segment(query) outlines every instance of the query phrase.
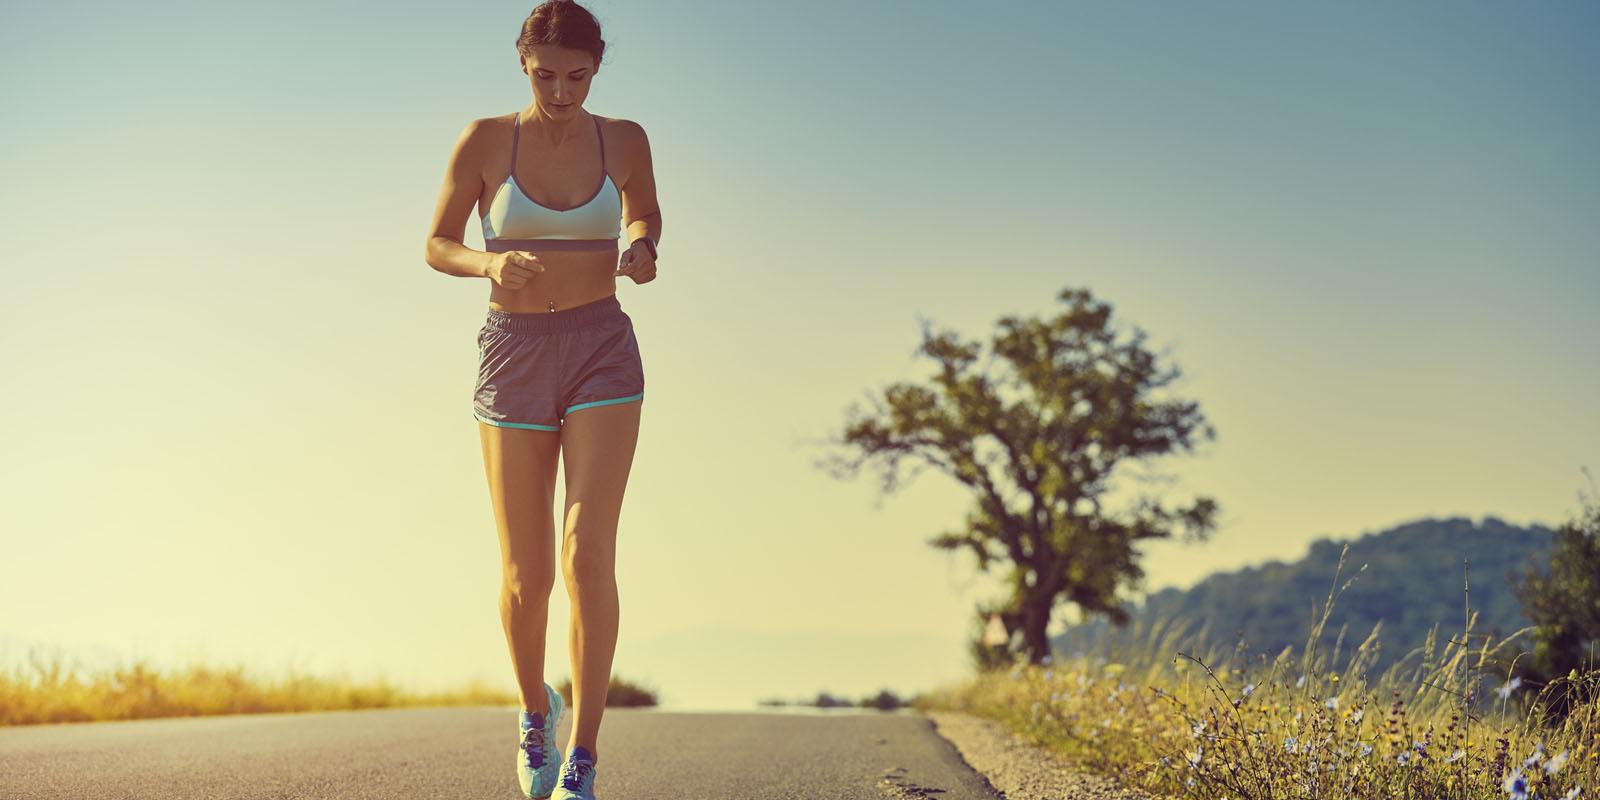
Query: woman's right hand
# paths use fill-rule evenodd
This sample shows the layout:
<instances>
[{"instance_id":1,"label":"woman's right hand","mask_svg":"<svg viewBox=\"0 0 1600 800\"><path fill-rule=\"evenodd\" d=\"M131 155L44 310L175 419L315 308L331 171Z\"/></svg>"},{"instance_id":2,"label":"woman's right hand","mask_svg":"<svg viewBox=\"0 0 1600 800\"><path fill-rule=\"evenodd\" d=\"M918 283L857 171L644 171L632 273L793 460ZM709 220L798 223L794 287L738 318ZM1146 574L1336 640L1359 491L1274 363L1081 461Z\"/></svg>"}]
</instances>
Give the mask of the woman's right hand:
<instances>
[{"instance_id":1,"label":"woman's right hand","mask_svg":"<svg viewBox=\"0 0 1600 800\"><path fill-rule=\"evenodd\" d=\"M495 283L508 289L514 290L522 288L533 275L544 272L545 268L536 255L527 251L510 250L490 254L491 258L486 275Z\"/></svg>"}]
</instances>

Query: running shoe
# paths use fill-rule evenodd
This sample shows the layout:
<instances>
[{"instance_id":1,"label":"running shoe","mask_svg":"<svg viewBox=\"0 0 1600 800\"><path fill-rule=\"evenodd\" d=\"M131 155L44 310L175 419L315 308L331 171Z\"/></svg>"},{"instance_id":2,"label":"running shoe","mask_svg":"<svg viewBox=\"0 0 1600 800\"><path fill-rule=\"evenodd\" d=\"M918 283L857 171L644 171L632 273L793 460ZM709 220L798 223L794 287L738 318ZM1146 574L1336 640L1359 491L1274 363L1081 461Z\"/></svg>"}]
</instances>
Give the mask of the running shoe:
<instances>
[{"instance_id":1,"label":"running shoe","mask_svg":"<svg viewBox=\"0 0 1600 800\"><path fill-rule=\"evenodd\" d=\"M562 762L558 783L550 800L596 800L593 793L594 773L594 759L588 749L582 746L575 746L567 759Z\"/></svg>"},{"instance_id":2,"label":"running shoe","mask_svg":"<svg viewBox=\"0 0 1600 800\"><path fill-rule=\"evenodd\" d=\"M554 789L562 760L562 756L555 744L555 733L563 705L563 698L547 682L544 686L548 699L550 712L541 716L536 712L531 715L534 721L543 723L530 726L526 718L519 719L521 738L516 757L519 784L524 796L537 799L549 797Z\"/></svg>"}]
</instances>

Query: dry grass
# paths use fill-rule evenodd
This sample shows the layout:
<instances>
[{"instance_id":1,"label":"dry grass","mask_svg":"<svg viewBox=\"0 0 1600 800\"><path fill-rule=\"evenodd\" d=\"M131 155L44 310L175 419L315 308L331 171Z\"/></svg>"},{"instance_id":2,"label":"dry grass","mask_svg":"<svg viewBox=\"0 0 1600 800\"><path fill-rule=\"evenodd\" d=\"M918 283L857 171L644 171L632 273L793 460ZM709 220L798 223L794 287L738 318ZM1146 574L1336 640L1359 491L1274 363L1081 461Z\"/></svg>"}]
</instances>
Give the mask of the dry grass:
<instances>
[{"instance_id":1,"label":"dry grass","mask_svg":"<svg viewBox=\"0 0 1600 800\"><path fill-rule=\"evenodd\" d=\"M916 707L960 710L991 718L1089 768L1167 797L1204 798L1387 800L1394 798L1440 798L1573 800L1600 796L1600 702L1579 706L1559 724L1541 725L1547 692L1576 690L1596 698L1600 671L1574 674L1532 695L1517 684L1500 685L1475 670L1497 646L1467 629L1440 642L1436 627L1427 640L1369 683L1366 677L1378 644L1377 628L1351 653L1342 671L1328 671L1344 641L1342 630L1331 658L1308 645L1319 640L1335 595L1332 591L1303 652L1249 657L1239 648L1195 655L1185 643L1206 640L1204 628L1191 637L1182 625L1152 626L1114 644L1055 663L996 670L918 698Z\"/></svg>"},{"instance_id":2,"label":"dry grass","mask_svg":"<svg viewBox=\"0 0 1600 800\"><path fill-rule=\"evenodd\" d=\"M165 674L141 662L86 675L63 665L60 656L46 662L34 655L27 667L0 671L0 725L10 725L267 712L290 712L414 706L517 705L516 694L493 690L475 682L457 690L433 693L412 693L383 681L365 684L291 672L277 681L248 674L242 666L225 667L195 666Z\"/></svg>"}]
</instances>

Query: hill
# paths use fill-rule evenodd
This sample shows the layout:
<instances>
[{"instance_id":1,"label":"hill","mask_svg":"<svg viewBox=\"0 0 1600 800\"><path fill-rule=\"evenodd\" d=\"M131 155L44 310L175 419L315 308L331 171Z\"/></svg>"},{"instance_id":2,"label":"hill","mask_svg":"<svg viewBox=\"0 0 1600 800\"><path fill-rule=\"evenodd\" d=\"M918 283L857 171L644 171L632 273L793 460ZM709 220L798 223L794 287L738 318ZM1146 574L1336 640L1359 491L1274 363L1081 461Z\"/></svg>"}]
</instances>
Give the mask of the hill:
<instances>
[{"instance_id":1,"label":"hill","mask_svg":"<svg viewBox=\"0 0 1600 800\"><path fill-rule=\"evenodd\" d=\"M1425 641L1429 627L1439 624L1441 636L1464 628L1463 560L1469 565L1471 607L1479 614L1473 634L1489 633L1497 640L1528 624L1506 578L1533 558L1546 563L1554 531L1538 524L1524 529L1487 515L1479 525L1464 517L1422 519L1350 540L1344 568L1338 574L1340 586L1365 564L1367 569L1336 599L1319 647L1329 654L1342 626L1348 625L1337 668L1380 620L1378 672ZM1151 594L1133 609L1134 622L1119 633L1102 619L1071 627L1051 640L1058 652L1069 654L1165 620L1188 619L1197 633L1202 623L1210 625L1205 642L1232 648L1242 635L1247 654L1274 654L1288 645L1301 652L1333 585L1343 541L1323 537L1312 543L1305 558L1289 563L1275 560L1234 571L1213 573L1187 589L1165 589Z\"/></svg>"}]
</instances>

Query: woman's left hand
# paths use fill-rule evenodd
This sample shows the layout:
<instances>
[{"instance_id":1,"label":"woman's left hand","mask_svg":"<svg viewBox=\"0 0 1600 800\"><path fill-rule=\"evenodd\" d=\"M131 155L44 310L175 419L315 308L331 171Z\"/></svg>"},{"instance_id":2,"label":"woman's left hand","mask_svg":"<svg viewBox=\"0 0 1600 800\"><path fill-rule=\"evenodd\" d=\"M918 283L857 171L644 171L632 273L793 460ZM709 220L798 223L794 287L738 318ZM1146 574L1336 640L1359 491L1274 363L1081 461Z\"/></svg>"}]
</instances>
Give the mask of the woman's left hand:
<instances>
[{"instance_id":1,"label":"woman's left hand","mask_svg":"<svg viewBox=\"0 0 1600 800\"><path fill-rule=\"evenodd\" d=\"M649 247L642 243L642 240L635 240L621 256L619 266L614 275L631 277L638 284L644 284L656 278L656 262L650 253Z\"/></svg>"}]
</instances>

